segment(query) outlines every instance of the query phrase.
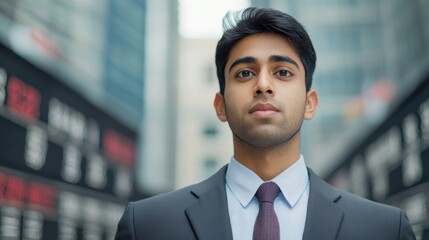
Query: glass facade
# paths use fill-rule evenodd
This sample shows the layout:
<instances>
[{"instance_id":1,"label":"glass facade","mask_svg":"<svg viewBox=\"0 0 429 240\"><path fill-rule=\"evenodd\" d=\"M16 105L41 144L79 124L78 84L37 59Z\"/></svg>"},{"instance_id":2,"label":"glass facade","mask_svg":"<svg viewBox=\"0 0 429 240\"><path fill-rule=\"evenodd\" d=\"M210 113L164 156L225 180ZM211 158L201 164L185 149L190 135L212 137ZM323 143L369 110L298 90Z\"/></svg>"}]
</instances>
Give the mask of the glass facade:
<instances>
[{"instance_id":1,"label":"glass facade","mask_svg":"<svg viewBox=\"0 0 429 240\"><path fill-rule=\"evenodd\" d=\"M145 22L144 13L144 1L120 1L108 0L108 7L109 17L106 25L111 26L106 32L106 36L105 69L103 79L104 79L103 86L109 94L106 99L106 101L111 98L119 100L110 107L120 109L124 105L131 111L136 111L132 117L136 118L136 124L141 121L143 110L143 84L144 46L145 48L144 39Z\"/></svg>"},{"instance_id":2,"label":"glass facade","mask_svg":"<svg viewBox=\"0 0 429 240\"><path fill-rule=\"evenodd\" d=\"M116 1L110 0L93 1L79 0L73 1L57 0L6 0L0 2L0 32L1 40L19 53L60 78L84 94L88 98L107 110L131 126L138 127L142 119L143 105L143 79L145 24L145 0L137 0Z\"/></svg>"}]
</instances>

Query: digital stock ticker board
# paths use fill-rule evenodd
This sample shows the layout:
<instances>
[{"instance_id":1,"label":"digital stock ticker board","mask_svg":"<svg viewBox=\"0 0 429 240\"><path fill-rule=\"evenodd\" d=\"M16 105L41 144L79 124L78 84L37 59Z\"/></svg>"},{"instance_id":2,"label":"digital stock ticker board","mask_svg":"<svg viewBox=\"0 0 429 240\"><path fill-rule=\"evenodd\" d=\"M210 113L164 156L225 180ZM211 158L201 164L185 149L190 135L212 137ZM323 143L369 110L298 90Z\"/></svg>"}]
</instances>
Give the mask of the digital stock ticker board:
<instances>
[{"instance_id":1,"label":"digital stock ticker board","mask_svg":"<svg viewBox=\"0 0 429 240\"><path fill-rule=\"evenodd\" d=\"M426 78L396 108L386 118L382 123L378 126L364 139L347 153L340 165L330 175L328 179L332 184L367 198L393 205L405 209L418 239L429 239L429 117L429 78Z\"/></svg>"},{"instance_id":2,"label":"digital stock ticker board","mask_svg":"<svg viewBox=\"0 0 429 240\"><path fill-rule=\"evenodd\" d=\"M0 239L65 239L69 240L86 239L90 240L113 239L118 221L126 205L134 191L134 167L136 160L136 133L104 111L89 102L76 92L51 75L31 64L3 45L0 45Z\"/></svg>"}]
</instances>

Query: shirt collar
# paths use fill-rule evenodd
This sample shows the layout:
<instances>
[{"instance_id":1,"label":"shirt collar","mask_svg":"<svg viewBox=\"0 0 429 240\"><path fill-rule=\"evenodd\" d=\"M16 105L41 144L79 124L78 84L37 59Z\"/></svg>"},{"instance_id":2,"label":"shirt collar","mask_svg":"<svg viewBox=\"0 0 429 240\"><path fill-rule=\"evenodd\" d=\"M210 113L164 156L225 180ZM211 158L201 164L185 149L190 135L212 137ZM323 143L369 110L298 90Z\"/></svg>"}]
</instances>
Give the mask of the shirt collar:
<instances>
[{"instance_id":1,"label":"shirt collar","mask_svg":"<svg viewBox=\"0 0 429 240\"><path fill-rule=\"evenodd\" d=\"M259 187L264 181L252 171L239 162L232 156L226 174L226 182L232 193L244 208L248 205L254 196ZM303 156L300 154L300 158L292 165L273 179L271 181L275 182L279 187L288 204L292 207L297 203L307 187L309 182L308 175Z\"/></svg>"}]
</instances>

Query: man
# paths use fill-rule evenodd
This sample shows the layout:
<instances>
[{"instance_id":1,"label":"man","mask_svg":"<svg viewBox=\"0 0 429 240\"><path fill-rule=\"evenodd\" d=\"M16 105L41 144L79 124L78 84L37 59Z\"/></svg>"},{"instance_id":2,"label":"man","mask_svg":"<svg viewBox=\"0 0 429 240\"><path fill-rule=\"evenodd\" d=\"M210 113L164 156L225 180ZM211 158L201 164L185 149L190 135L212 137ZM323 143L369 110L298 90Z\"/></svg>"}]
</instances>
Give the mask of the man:
<instances>
[{"instance_id":1,"label":"man","mask_svg":"<svg viewBox=\"0 0 429 240\"><path fill-rule=\"evenodd\" d=\"M118 225L116 239L273 239L339 240L368 239L384 240L397 239L415 239L410 224L403 210L370 201L331 187L305 166L304 159L300 152L300 130L303 120L309 120L314 116L318 103L317 92L311 89L312 77L315 67L316 55L309 37L303 27L292 17L284 13L270 9L248 8L239 15L229 15L224 19L225 31L217 46L216 53L216 63L220 89L213 100L218 119L228 123L233 134L234 154L229 164L205 181L179 190L132 203L128 205Z\"/></svg>"}]
</instances>

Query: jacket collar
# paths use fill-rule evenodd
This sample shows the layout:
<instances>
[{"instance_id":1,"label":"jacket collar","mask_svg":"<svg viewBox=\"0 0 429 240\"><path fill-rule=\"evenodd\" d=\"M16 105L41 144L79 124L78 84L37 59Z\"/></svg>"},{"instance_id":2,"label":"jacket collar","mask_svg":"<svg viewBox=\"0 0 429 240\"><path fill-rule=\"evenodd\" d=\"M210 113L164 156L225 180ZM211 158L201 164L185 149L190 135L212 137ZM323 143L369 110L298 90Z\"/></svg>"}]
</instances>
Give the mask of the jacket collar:
<instances>
[{"instance_id":1,"label":"jacket collar","mask_svg":"<svg viewBox=\"0 0 429 240\"><path fill-rule=\"evenodd\" d=\"M225 184L225 176L227 165L219 170L216 174L201 183L196 185L192 188L191 192L198 200L192 205L185 210L185 212L191 224L197 239L212 240L224 239L227 240L232 240L232 231L229 216Z\"/></svg>"},{"instance_id":2,"label":"jacket collar","mask_svg":"<svg viewBox=\"0 0 429 240\"><path fill-rule=\"evenodd\" d=\"M303 237L303 240L310 240L314 239L323 240L331 240L336 238L339 229L341 225L344 213L337 205L336 202L340 200L341 196L340 192L328 184L319 177L310 169L308 169L310 182L310 189L306 221Z\"/></svg>"},{"instance_id":3,"label":"jacket collar","mask_svg":"<svg viewBox=\"0 0 429 240\"><path fill-rule=\"evenodd\" d=\"M232 240L232 231L229 216L225 184L225 176L227 165L225 165L213 176L199 184L194 185L191 192L197 199L195 203L186 209L185 212L191 224L197 239L212 240L223 239L228 240ZM341 225L344 213L335 203L341 199L341 194L334 188L328 184L319 177L310 169L308 168L310 184L310 190L305 227L303 236L303 240L311 240L315 239L322 240L331 240L336 238L339 229Z\"/></svg>"}]
</instances>

